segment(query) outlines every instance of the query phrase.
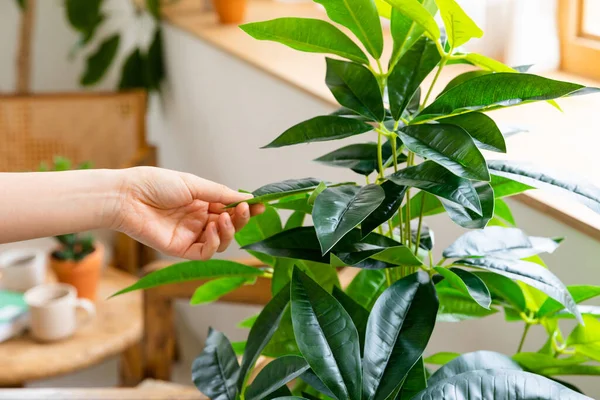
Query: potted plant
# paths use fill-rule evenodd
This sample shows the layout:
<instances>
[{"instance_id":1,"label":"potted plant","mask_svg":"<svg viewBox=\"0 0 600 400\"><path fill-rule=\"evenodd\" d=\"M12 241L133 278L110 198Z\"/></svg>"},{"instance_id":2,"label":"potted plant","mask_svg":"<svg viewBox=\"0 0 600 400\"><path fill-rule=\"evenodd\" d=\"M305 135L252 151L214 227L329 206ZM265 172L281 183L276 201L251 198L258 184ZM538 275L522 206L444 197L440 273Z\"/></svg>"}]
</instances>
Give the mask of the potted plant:
<instances>
[{"instance_id":1,"label":"potted plant","mask_svg":"<svg viewBox=\"0 0 600 400\"><path fill-rule=\"evenodd\" d=\"M527 73L526 68L513 68L478 54L461 52L461 46L483 33L454 0L386 0L391 6L391 31L394 43L390 59L383 60L383 36L377 8L383 2L319 0L331 20L347 28L360 41L366 52L331 22L301 18L285 18L243 25L242 29L257 39L277 41L302 51L333 54L343 59L327 58L326 84L342 107L336 112L304 121L287 130L265 147L271 148L358 136L372 137L376 141L348 145L316 159L324 165L348 168L365 178L365 184L328 182L316 178L292 179L259 187L250 203L267 203L266 213L256 217L235 237L240 245L267 265L259 269L224 260L180 263L148 275L120 293L193 279L212 279L197 289L192 304L214 299L260 277L271 279L273 299L258 315L241 324L251 328L247 341L233 344L214 329L193 368L193 380L200 390L213 399L303 398L308 399L471 399L492 398L549 399L588 398L562 379L562 375L599 375L600 313L597 307L579 304L600 294L600 287L589 285L565 286L544 263L540 255L556 251L562 239L531 237L518 228L504 198L537 188L563 191L600 213L600 190L585 182L525 163L493 159L480 150L506 153L505 136L487 112L537 101L555 102L559 98L588 93L596 90ZM511 357L488 352L427 354L426 347L436 322L483 318L503 310L507 321L524 323L523 335ZM442 213L468 231L443 251L441 259L434 259L434 233L426 226L425 217ZM432 96L441 71L449 64L465 63L481 68L457 75L437 97ZM523 344L532 325L543 325L549 337L537 352L523 352ZM342 290L335 270L340 266L361 269L348 287ZM275 358L251 383L248 378L260 354ZM568 317L579 323L567 336L559 322ZM443 35L434 19L439 9L447 34ZM293 211L284 225L277 210ZM422 88L425 77L435 70L433 82ZM313 226L304 226L305 216L312 215ZM241 365L236 362L235 351L243 355ZM430 366L443 365L431 375Z\"/></svg>"},{"instance_id":2,"label":"potted plant","mask_svg":"<svg viewBox=\"0 0 600 400\"><path fill-rule=\"evenodd\" d=\"M59 282L70 284L76 288L79 297L95 301L102 267L104 259L104 248L102 244L95 241L89 233L72 233L54 237L60 245L50 253L49 265L55 274ZM71 169L71 161L62 157L56 157L51 168L44 164L40 166L40 171L66 171ZM81 169L87 169L92 166L88 163L82 163L76 168Z\"/></svg>"},{"instance_id":3,"label":"potted plant","mask_svg":"<svg viewBox=\"0 0 600 400\"><path fill-rule=\"evenodd\" d=\"M247 7L247 0L213 0L214 9L217 13L219 20L222 24L238 24L244 21L245 16Z\"/></svg>"}]
</instances>

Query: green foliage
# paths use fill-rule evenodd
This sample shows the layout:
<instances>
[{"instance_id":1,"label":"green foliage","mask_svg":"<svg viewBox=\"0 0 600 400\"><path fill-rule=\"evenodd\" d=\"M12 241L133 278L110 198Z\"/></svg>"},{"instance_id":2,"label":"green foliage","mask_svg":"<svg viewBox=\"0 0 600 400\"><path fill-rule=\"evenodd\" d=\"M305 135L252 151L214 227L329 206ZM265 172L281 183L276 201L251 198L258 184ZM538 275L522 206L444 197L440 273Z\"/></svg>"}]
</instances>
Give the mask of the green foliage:
<instances>
[{"instance_id":1,"label":"green foliage","mask_svg":"<svg viewBox=\"0 0 600 400\"><path fill-rule=\"evenodd\" d=\"M230 344L219 334L210 339L194 370L194 382L209 398L226 399L288 398L354 400L447 399L513 398L586 399L554 376L573 374L600 374L600 308L582 303L600 294L596 286L565 286L539 256L556 251L562 239L529 236L518 228L505 198L539 187L569 194L600 213L600 188L517 161L488 161L483 150L506 153L506 137L522 129L503 132L487 112L537 101L548 101L595 91L577 84L549 79L527 73L527 68L511 68L479 54L460 52L456 49L483 33L454 0L314 0L323 5L331 22L292 18L246 24L241 28L257 39L275 41L301 51L337 55L344 60L327 58L325 83L341 107L336 112L297 123L265 147L270 148L364 136L366 141L342 146L316 160L323 165L350 169L366 180L365 186L350 182L332 183L316 178L286 180L261 187L248 202L268 204L265 213L254 218L236 237L241 246L266 264L261 270L217 260L176 266L151 274L126 291L197 278L212 280L199 288L200 300L209 302L257 277L272 279L273 299L256 318L243 323L251 329L247 342L235 345L245 353L240 368ZM427 357L427 344L437 321L455 322L482 318L502 312L507 321L525 324L524 335L514 357L483 351L462 355L446 352ZM425 217L442 214L469 231L444 250L442 259L434 260L434 232L426 225ZM483 69L457 75L435 99L433 90L444 67L463 62ZM535 325L543 326L549 337L537 353L521 352L528 330ZM389 59L385 59L379 14L390 19L394 45ZM251 384L247 379L260 353L276 358ZM340 267L360 269L346 289L341 288L335 271ZM559 322L566 317L581 323L564 335ZM439 8L446 29L444 39L434 18ZM286 210L292 214L283 225L277 210ZM443 365L431 376L425 364ZM425 77L434 73L433 83L423 86ZM139 63L139 54L132 57L131 64ZM304 226L310 214L313 226Z\"/></svg>"}]
</instances>

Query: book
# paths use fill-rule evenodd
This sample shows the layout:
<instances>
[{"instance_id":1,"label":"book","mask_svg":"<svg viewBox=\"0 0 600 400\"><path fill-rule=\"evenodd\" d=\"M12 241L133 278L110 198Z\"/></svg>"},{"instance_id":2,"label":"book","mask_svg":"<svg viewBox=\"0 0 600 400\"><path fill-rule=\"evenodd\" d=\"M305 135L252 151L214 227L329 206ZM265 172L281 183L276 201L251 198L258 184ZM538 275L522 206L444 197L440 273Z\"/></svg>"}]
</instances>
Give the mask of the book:
<instances>
[{"instance_id":1,"label":"book","mask_svg":"<svg viewBox=\"0 0 600 400\"><path fill-rule=\"evenodd\" d=\"M24 299L23 293L15 292L4 290L0 290L0 342L5 341L15 336L19 335L27 328L29 319L28 316L28 308Z\"/></svg>"}]
</instances>

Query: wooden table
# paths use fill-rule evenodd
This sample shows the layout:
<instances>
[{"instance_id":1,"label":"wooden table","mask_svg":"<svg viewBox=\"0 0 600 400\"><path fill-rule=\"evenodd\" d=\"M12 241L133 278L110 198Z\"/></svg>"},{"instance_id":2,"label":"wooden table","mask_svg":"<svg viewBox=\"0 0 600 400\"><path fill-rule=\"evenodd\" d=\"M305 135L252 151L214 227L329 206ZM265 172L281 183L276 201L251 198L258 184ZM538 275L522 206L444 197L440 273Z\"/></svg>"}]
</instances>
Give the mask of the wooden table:
<instances>
[{"instance_id":1,"label":"wooden table","mask_svg":"<svg viewBox=\"0 0 600 400\"><path fill-rule=\"evenodd\" d=\"M100 285L96 304L97 314L93 321L80 329L69 339L52 343L38 343L27 334L0 344L0 387L18 387L30 381L48 378L73 372L97 364L110 357L121 354L121 378L124 384L131 386L136 385L141 379L141 355L139 347L143 334L142 305L142 292L133 292L107 300L107 298L119 290L134 283L137 279L129 274L110 267L105 269Z\"/></svg>"}]
</instances>

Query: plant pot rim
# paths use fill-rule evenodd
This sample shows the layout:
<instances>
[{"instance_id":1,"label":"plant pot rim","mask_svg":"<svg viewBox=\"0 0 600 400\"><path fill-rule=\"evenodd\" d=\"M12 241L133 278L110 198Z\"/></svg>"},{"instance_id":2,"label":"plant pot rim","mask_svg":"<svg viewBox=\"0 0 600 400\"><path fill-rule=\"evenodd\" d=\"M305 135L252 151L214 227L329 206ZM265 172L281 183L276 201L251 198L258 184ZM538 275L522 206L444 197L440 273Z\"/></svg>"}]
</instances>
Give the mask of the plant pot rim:
<instances>
[{"instance_id":1,"label":"plant pot rim","mask_svg":"<svg viewBox=\"0 0 600 400\"><path fill-rule=\"evenodd\" d=\"M50 251L49 256L50 260L54 263L71 263L75 265L78 265L87 259L95 255L99 252L104 252L104 245L100 241L94 240L93 245L94 248L93 251L80 260L77 261L69 259L70 260L63 260L55 257L54 254L56 251L61 249L61 247L55 247Z\"/></svg>"}]
</instances>

